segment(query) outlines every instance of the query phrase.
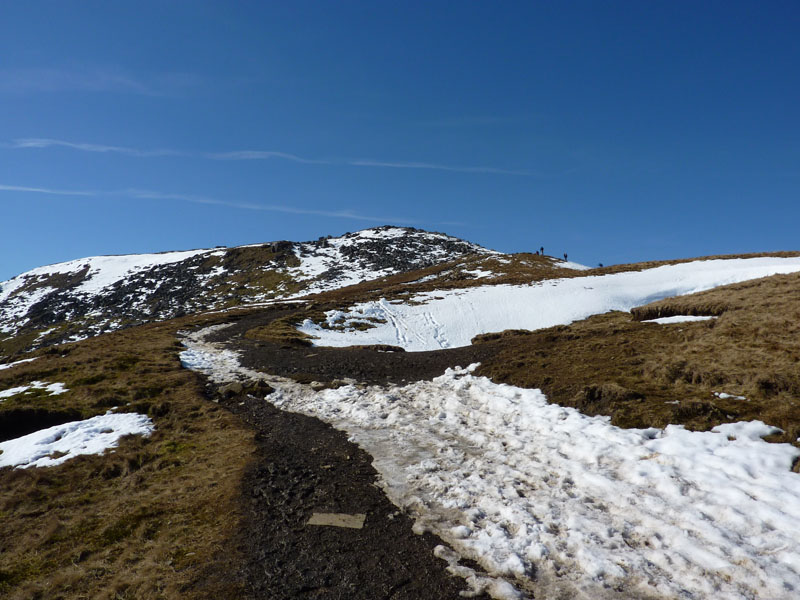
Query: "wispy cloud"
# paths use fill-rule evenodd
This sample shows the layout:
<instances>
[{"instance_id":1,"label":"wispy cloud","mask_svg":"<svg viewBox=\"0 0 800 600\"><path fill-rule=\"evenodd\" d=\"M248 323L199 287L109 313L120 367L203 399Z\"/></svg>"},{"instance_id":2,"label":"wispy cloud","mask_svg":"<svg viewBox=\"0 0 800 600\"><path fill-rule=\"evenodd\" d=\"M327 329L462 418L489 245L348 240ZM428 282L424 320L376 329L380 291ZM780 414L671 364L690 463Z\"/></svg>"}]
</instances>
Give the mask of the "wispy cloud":
<instances>
[{"instance_id":1,"label":"wispy cloud","mask_svg":"<svg viewBox=\"0 0 800 600\"><path fill-rule=\"evenodd\" d=\"M364 215L351 210L328 210L308 209L286 205L248 203L224 200L202 196L168 193L150 190L128 189L113 193L131 198L158 200L174 200L200 204L213 205L256 211L278 212L290 214L298 214L350 219L373 222L391 222L413 224L417 221L403 217L393 217Z\"/></svg>"},{"instance_id":2,"label":"wispy cloud","mask_svg":"<svg viewBox=\"0 0 800 600\"><path fill-rule=\"evenodd\" d=\"M274 151L236 151L223 153L207 153L202 156L216 160L266 160L277 158L305 164L339 165L346 166L388 168L440 170L445 171L469 173L487 173L513 175L531 175L526 171L505 169L490 167L453 166L432 163L418 162L400 162L369 159L341 159L337 160L323 159L310 159L287 153Z\"/></svg>"},{"instance_id":3,"label":"wispy cloud","mask_svg":"<svg viewBox=\"0 0 800 600\"><path fill-rule=\"evenodd\" d=\"M283 159L305 164L337 164L328 160L309 159L297 156L289 153L274 151L261 151L247 150L245 151L237 151L217 153L205 153L201 156L214 160L230 160L234 161L259 160L267 160L275 158Z\"/></svg>"},{"instance_id":4,"label":"wispy cloud","mask_svg":"<svg viewBox=\"0 0 800 600\"><path fill-rule=\"evenodd\" d=\"M420 125L432 127L455 128L497 126L518 125L528 123L534 120L535 115L471 115L461 115L463 116L446 117L418 122Z\"/></svg>"},{"instance_id":5,"label":"wispy cloud","mask_svg":"<svg viewBox=\"0 0 800 600\"><path fill-rule=\"evenodd\" d=\"M198 204L218 206L245 210L319 216L379 223L419 224L417 220L393 216L374 216L362 214L352 210L327 210L309 209L287 205L250 203L224 200L210 197L190 194L171 193L149 190L132 188L120 190L102 191L79 191L27 186L20 186L0 184L0 191L61 196L75 196L99 198L120 198L130 200L150 200L175 201Z\"/></svg>"},{"instance_id":6,"label":"wispy cloud","mask_svg":"<svg viewBox=\"0 0 800 600\"><path fill-rule=\"evenodd\" d=\"M478 173L521 176L531 176L538 175L530 171L506 169L486 166L458 166L416 161L393 161L370 159L315 159L302 157L294 154L278 151L252 150L194 153L171 149L162 149L148 150L122 146L87 143L79 143L49 138L20 138L8 143L0 144L6 148L21 149L60 147L86 152L123 154L128 156L143 157L173 156L201 158L220 161L247 161L280 159L305 164L381 168L435 170L464 173Z\"/></svg>"},{"instance_id":7,"label":"wispy cloud","mask_svg":"<svg viewBox=\"0 0 800 600\"><path fill-rule=\"evenodd\" d=\"M97 193L90 191L68 190L63 190L48 188L37 187L19 186L8 185L0 184L0 191L31 193L65 196L95 196Z\"/></svg>"},{"instance_id":8,"label":"wispy cloud","mask_svg":"<svg viewBox=\"0 0 800 600\"><path fill-rule=\"evenodd\" d=\"M167 149L147 150L142 150L128 147L83 143L77 143L54 139L44 138L20 138L12 141L4 146L14 148L38 148L61 147L88 152L103 153L114 153L140 157L173 156L185 156L186 154L179 151Z\"/></svg>"},{"instance_id":9,"label":"wispy cloud","mask_svg":"<svg viewBox=\"0 0 800 600\"><path fill-rule=\"evenodd\" d=\"M420 169L437 170L467 173L484 173L510 175L518 175L527 176L533 174L528 171L503 169L501 168L476 166L453 166L421 162L402 162L382 161L366 159L346 161L348 165L364 167L377 167L407 169Z\"/></svg>"},{"instance_id":10,"label":"wispy cloud","mask_svg":"<svg viewBox=\"0 0 800 600\"><path fill-rule=\"evenodd\" d=\"M118 93L152 96L170 96L198 83L197 77L183 73L162 73L141 77L115 67L78 67L7 69L0 69L0 92L17 94L38 93L73 92Z\"/></svg>"}]
</instances>

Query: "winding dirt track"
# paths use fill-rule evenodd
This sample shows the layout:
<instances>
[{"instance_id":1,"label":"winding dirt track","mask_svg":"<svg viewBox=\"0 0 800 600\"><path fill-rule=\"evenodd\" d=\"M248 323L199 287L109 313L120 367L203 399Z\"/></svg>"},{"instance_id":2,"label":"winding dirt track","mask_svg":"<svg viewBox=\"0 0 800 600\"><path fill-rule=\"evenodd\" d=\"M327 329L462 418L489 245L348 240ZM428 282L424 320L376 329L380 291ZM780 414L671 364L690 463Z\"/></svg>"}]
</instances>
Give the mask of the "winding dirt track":
<instances>
[{"instance_id":1,"label":"winding dirt track","mask_svg":"<svg viewBox=\"0 0 800 600\"><path fill-rule=\"evenodd\" d=\"M244 337L245 332L290 314L294 309L278 308L240 316L235 324L208 337L209 341L222 342L239 353L244 367L305 382L331 382L350 378L365 384L395 384L437 377L449 367L466 366L475 362L481 362L496 354L496 349L490 344L421 352L384 352L371 349L292 346L254 340Z\"/></svg>"},{"instance_id":2,"label":"winding dirt track","mask_svg":"<svg viewBox=\"0 0 800 600\"><path fill-rule=\"evenodd\" d=\"M230 576L243 581L252 599L286 599L315 598L361 600L395 599L420 600L444 600L460 598L459 592L468 589L464 581L446 572L447 562L434 557L434 548L443 542L431 534L414 535L411 519L398 511L376 484L377 475L370 456L347 439L347 435L314 418L282 411L247 391L226 398L210 385L210 395L257 430L258 448L243 483L242 506L245 522L236 540L237 549L247 558L240 571ZM366 383L385 383L436 377L448 367L475 362L486 349L465 348L447 351L409 353L368 350L290 347L244 338L244 332L288 314L281 308L241 316L236 324L209 337L210 341L221 342L240 353L243 367L306 381L328 382L349 377ZM367 515L362 529L307 525L308 518L315 512Z\"/></svg>"}]
</instances>

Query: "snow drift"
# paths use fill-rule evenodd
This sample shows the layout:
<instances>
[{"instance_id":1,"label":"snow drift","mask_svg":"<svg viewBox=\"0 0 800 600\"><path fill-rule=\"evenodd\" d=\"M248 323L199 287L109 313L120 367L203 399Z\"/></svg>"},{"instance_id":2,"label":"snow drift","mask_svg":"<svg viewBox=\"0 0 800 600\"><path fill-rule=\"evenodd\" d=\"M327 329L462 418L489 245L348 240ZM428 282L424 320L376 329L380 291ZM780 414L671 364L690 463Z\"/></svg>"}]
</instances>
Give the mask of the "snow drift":
<instances>
[{"instance_id":1,"label":"snow drift","mask_svg":"<svg viewBox=\"0 0 800 600\"><path fill-rule=\"evenodd\" d=\"M514 329L538 329L568 323L613 310L625 311L664 298L694 293L720 286L777 274L800 271L800 258L765 257L745 259L718 259L663 266L646 270L603 275L551 280L521 286L501 285L422 293L410 298L411 302L382 300L356 304L348 311L329 311L326 315L328 329L307 320L299 329L315 338L314 345L340 347L353 345L386 344L399 346L411 352L465 346L478 334ZM348 324L367 321L375 327L363 331L351 329Z\"/></svg>"}]
</instances>

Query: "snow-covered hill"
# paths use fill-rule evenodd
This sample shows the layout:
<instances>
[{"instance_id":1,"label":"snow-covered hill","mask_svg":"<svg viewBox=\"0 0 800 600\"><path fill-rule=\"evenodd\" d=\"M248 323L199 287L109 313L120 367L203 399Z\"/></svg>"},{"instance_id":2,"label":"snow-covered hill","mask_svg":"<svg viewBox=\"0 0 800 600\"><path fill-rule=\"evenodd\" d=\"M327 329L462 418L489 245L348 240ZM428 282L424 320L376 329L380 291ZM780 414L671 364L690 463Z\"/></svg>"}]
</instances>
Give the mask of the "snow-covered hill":
<instances>
[{"instance_id":1,"label":"snow-covered hill","mask_svg":"<svg viewBox=\"0 0 800 600\"><path fill-rule=\"evenodd\" d=\"M447 235L408 228L384 226L303 243L284 241L230 248L220 248L151 254L90 257L38 268L0 284L0 339L29 335L26 347L69 341L149 321L162 320L188 313L300 296L335 289L363 281L422 268L474 254L495 254L485 248Z\"/></svg>"}]
</instances>

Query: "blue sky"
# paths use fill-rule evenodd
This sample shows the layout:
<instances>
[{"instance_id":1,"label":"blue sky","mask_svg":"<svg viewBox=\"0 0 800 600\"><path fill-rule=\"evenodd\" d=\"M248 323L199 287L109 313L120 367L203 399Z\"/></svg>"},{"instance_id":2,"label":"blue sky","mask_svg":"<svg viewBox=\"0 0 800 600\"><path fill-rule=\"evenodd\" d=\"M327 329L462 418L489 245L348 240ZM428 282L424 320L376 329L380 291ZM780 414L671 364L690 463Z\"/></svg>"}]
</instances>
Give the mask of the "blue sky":
<instances>
[{"instance_id":1,"label":"blue sky","mask_svg":"<svg viewBox=\"0 0 800 600\"><path fill-rule=\"evenodd\" d=\"M4 2L0 20L0 281L39 265L92 255L245 244L278 239L304 240L388 223L444 231L502 251L545 250L586 264L799 248L800 193L800 5L796 2L302 2Z\"/></svg>"}]
</instances>

